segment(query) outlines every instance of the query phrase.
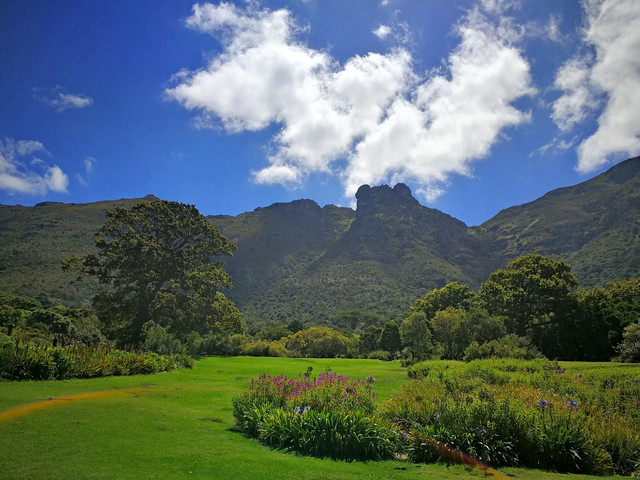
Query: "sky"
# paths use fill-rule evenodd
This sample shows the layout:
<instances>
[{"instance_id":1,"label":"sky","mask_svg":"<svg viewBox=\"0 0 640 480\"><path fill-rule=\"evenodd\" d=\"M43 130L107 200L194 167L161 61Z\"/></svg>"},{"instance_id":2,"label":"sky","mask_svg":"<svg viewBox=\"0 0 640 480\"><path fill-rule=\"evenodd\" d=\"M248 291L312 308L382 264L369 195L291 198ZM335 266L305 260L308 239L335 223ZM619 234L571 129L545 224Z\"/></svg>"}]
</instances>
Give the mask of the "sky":
<instances>
[{"instance_id":1,"label":"sky","mask_svg":"<svg viewBox=\"0 0 640 480\"><path fill-rule=\"evenodd\" d=\"M505 208L531 201L554 189L587 181L622 160L640 155L640 2L633 0L246 0L194 4L183 0L64 0L31 0L0 3L0 204L32 205L45 201L80 203L150 195L195 205L204 215L235 215L278 202L307 198L321 204L355 207L358 186L406 183L421 204L440 210L473 226L484 222Z\"/></svg>"}]
</instances>

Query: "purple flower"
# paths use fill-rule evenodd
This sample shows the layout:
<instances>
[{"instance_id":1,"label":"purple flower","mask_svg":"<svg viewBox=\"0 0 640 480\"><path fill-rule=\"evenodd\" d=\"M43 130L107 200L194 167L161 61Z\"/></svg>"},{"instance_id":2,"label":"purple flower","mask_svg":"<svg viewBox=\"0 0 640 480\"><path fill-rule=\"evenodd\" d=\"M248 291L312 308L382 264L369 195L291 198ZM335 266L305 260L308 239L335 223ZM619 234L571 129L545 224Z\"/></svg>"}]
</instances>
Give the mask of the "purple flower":
<instances>
[{"instance_id":1,"label":"purple flower","mask_svg":"<svg viewBox=\"0 0 640 480\"><path fill-rule=\"evenodd\" d=\"M531 407L531 403L527 403L526 408L530 408Z\"/></svg>"},{"instance_id":2,"label":"purple flower","mask_svg":"<svg viewBox=\"0 0 640 480\"><path fill-rule=\"evenodd\" d=\"M536 404L537 408L544 410L548 405L548 401L544 399L539 399Z\"/></svg>"},{"instance_id":3,"label":"purple flower","mask_svg":"<svg viewBox=\"0 0 640 480\"><path fill-rule=\"evenodd\" d=\"M366 377L366 382L371 384L375 383L376 380L374 376L371 375Z\"/></svg>"},{"instance_id":4,"label":"purple flower","mask_svg":"<svg viewBox=\"0 0 640 480\"><path fill-rule=\"evenodd\" d=\"M573 399L571 399L567 401L567 405L572 409L577 409L579 405L577 401Z\"/></svg>"}]
</instances>

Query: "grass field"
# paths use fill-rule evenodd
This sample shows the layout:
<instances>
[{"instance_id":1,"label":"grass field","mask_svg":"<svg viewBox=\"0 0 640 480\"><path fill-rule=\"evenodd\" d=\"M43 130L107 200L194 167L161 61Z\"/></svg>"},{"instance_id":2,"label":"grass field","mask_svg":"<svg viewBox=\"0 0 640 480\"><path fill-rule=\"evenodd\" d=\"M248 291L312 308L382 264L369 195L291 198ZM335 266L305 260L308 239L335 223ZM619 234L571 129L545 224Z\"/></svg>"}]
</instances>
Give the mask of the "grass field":
<instances>
[{"instance_id":1,"label":"grass field","mask_svg":"<svg viewBox=\"0 0 640 480\"><path fill-rule=\"evenodd\" d=\"M375 387L382 400L407 381L406 370L396 363L371 360L257 358L253 357L229 358L208 358L197 362L194 369L142 376L101 378L88 380L0 382L0 479L11 479L294 479L322 480L337 479L461 479L484 478L484 472L463 466L421 465L398 461L372 462L345 462L304 457L269 449L235 431L230 398L261 373L296 375L312 365L314 374L323 373L328 366L335 372L353 377L376 376ZM562 475L532 470L508 468L501 471L506 478L531 479L579 479L598 478L579 475Z\"/></svg>"}]
</instances>

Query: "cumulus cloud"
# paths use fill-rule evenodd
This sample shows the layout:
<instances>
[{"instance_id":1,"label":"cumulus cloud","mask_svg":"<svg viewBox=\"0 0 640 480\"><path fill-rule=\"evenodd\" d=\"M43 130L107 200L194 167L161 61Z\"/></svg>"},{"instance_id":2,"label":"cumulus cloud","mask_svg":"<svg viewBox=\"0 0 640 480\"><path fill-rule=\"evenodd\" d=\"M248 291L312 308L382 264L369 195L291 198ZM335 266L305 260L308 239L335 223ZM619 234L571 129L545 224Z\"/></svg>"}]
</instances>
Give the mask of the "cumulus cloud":
<instances>
[{"instance_id":1,"label":"cumulus cloud","mask_svg":"<svg viewBox=\"0 0 640 480\"><path fill-rule=\"evenodd\" d=\"M384 39L385 38L390 34L391 34L391 29L389 26L380 24L377 29L373 30L373 34L380 39Z\"/></svg>"},{"instance_id":2,"label":"cumulus cloud","mask_svg":"<svg viewBox=\"0 0 640 480\"><path fill-rule=\"evenodd\" d=\"M388 52L355 56L341 65L324 51L311 49L299 40L299 29L288 10L259 9L251 4L246 10L223 2L218 5L195 5L187 23L188 27L217 36L222 44L222 51L204 68L193 72L183 71L174 77L175 87L166 90L166 94L187 108L199 112L200 126L220 126L230 132L255 131L277 123L281 128L274 138L268 167L253 172L255 182L299 184L311 173L322 172L340 175L348 197L363 183L413 181L428 200L435 199L451 173L469 174L471 162L487 155L505 128L528 121L529 115L512 106L512 102L534 92L530 84L529 65L514 44L521 34L508 18L491 14L480 6L468 12L457 27L460 44L450 55L443 69L425 74L414 72L411 53L399 47ZM501 12L513 3L492 1L489 10Z\"/></svg>"},{"instance_id":3,"label":"cumulus cloud","mask_svg":"<svg viewBox=\"0 0 640 480\"><path fill-rule=\"evenodd\" d=\"M10 194L20 194L43 195L50 191L67 193L68 177L57 165L50 166L38 157L29 157L38 152L47 153L43 146L40 142L32 141L17 140L6 138L0 141L0 189ZM24 162L29 161L31 169Z\"/></svg>"},{"instance_id":4,"label":"cumulus cloud","mask_svg":"<svg viewBox=\"0 0 640 480\"><path fill-rule=\"evenodd\" d=\"M55 87L46 89L38 88L34 89L35 93L34 98L44 104L55 109L59 112L70 109L80 109L90 106L93 102L92 98L84 94L77 94L67 93L62 86L58 85Z\"/></svg>"},{"instance_id":5,"label":"cumulus cloud","mask_svg":"<svg viewBox=\"0 0 640 480\"><path fill-rule=\"evenodd\" d=\"M585 56L572 58L561 67L556 76L555 86L564 93L553 104L552 118L562 130L567 131L586 119L586 114L603 103L596 131L579 145L577 169L584 173L593 171L615 159L636 155L640 152L640 124L637 120L637 113L640 109L640 57L634 53L640 51L640 10L636 0L583 0L585 26L582 37L585 46L591 53Z\"/></svg>"}]
</instances>

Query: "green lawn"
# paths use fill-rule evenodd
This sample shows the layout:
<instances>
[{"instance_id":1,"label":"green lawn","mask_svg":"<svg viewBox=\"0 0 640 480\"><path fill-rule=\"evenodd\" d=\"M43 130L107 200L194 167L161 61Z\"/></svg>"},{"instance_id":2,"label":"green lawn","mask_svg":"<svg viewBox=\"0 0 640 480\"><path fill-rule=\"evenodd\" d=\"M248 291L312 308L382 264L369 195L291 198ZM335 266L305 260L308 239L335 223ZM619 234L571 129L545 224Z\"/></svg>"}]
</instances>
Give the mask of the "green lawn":
<instances>
[{"instance_id":1,"label":"green lawn","mask_svg":"<svg viewBox=\"0 0 640 480\"><path fill-rule=\"evenodd\" d=\"M376 376L375 387L382 400L407 380L406 371L396 363L371 360L256 358L251 357L208 358L198 362L193 370L183 370L146 376L118 377L82 380L31 382L0 382L0 414L20 405L95 391L114 391L114 395L58 403L50 402L51 406L0 420L0 478L5 479L226 479L299 479L318 480L341 479L451 479L484 478L484 472L467 470L464 466L420 465L397 461L375 462L344 462L303 457L270 449L233 431L234 422L231 412L231 397L260 373L296 375L312 365L314 374L324 372L327 367L338 373L355 377ZM575 475L558 475L546 472L509 468L501 471L507 478L530 479L585 479L594 477ZM120 389L131 389L124 393L115 391Z\"/></svg>"}]
</instances>

